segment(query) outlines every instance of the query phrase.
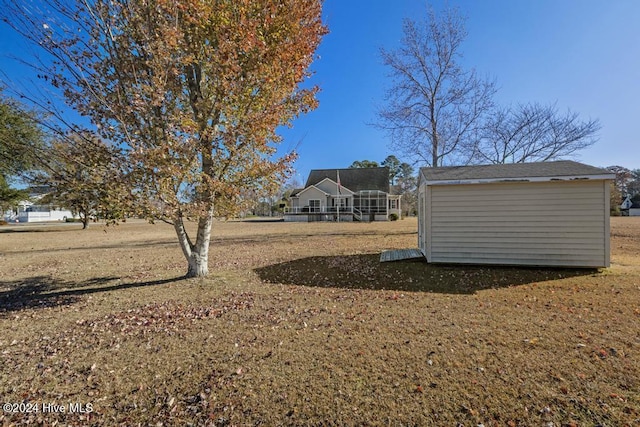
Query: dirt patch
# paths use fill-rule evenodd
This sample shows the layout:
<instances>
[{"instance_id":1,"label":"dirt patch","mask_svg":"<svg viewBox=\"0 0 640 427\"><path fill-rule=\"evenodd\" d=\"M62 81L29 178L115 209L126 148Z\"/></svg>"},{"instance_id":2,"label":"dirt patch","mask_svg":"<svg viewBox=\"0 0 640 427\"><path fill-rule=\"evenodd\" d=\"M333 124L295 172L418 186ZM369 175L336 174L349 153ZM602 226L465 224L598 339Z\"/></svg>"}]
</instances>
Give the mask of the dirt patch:
<instances>
[{"instance_id":1,"label":"dirt patch","mask_svg":"<svg viewBox=\"0 0 640 427\"><path fill-rule=\"evenodd\" d=\"M11 229L2 227L0 235L0 392L5 402L18 404L0 413L2 425L151 425L419 425L512 426L545 425L639 425L640 419L640 218L612 218L612 268L602 270L532 269L429 265L422 261L378 263L381 250L416 246L416 220L368 224L294 224L278 222L217 222L211 249L211 277L203 280L181 280L186 267L170 226L130 223L108 228L96 226L85 232L73 226Z\"/></svg>"}]
</instances>

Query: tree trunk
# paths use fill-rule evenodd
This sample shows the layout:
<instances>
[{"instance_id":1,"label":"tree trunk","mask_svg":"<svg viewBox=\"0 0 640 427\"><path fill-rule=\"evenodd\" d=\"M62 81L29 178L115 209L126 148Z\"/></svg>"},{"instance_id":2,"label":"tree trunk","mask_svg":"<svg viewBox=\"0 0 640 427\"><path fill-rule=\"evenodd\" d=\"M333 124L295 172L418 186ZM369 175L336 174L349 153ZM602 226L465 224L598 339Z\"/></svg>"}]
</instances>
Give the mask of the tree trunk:
<instances>
[{"instance_id":1,"label":"tree trunk","mask_svg":"<svg viewBox=\"0 0 640 427\"><path fill-rule=\"evenodd\" d=\"M179 217L174 220L174 225L182 251L188 263L188 268L185 278L200 277L208 276L208 259L210 239L213 221L213 209L211 209L208 215L199 219L195 245L190 239L184 225L184 219Z\"/></svg>"},{"instance_id":2,"label":"tree trunk","mask_svg":"<svg viewBox=\"0 0 640 427\"><path fill-rule=\"evenodd\" d=\"M438 164L439 160L439 152L438 154L439 146L439 142L438 129L435 108L435 97L433 97L430 102L430 113L431 135L432 163L431 166L436 167L441 166Z\"/></svg>"},{"instance_id":3,"label":"tree trunk","mask_svg":"<svg viewBox=\"0 0 640 427\"><path fill-rule=\"evenodd\" d=\"M90 218L89 218L88 214L85 213L84 216L80 211L79 215L83 226L82 229L84 230L88 229L89 223Z\"/></svg>"},{"instance_id":4,"label":"tree trunk","mask_svg":"<svg viewBox=\"0 0 640 427\"><path fill-rule=\"evenodd\" d=\"M208 247L201 250L203 251L193 250L191 255L188 259L188 269L185 278L200 277L204 277L208 275Z\"/></svg>"}]
</instances>

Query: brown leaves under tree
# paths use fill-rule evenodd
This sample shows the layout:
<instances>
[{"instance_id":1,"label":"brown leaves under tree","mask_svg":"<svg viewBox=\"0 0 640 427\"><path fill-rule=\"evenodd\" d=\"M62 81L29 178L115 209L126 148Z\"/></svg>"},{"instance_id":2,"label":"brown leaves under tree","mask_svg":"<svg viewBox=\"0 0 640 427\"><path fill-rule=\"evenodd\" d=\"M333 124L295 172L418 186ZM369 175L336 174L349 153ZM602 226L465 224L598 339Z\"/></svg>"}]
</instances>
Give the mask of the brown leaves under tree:
<instances>
[{"instance_id":1,"label":"brown leaves under tree","mask_svg":"<svg viewBox=\"0 0 640 427\"><path fill-rule=\"evenodd\" d=\"M317 0L206 1L184 0L70 2L45 1L42 8L24 9L19 0L2 0L2 17L24 36L44 49L49 59L45 80L62 89L67 103L96 124L102 137L125 148L135 176L138 199L134 206L151 217L173 223L188 265L187 276L205 276L208 272L208 251L214 215L228 215L238 208L237 197L241 191L258 187L271 187L287 174L295 152L276 159L274 144L282 139L276 133L277 126L290 126L293 119L317 107L317 87L299 87L310 75L309 67L326 28L321 23L321 2ZM185 224L189 219L198 223L195 238L188 233Z\"/></svg>"}]
</instances>

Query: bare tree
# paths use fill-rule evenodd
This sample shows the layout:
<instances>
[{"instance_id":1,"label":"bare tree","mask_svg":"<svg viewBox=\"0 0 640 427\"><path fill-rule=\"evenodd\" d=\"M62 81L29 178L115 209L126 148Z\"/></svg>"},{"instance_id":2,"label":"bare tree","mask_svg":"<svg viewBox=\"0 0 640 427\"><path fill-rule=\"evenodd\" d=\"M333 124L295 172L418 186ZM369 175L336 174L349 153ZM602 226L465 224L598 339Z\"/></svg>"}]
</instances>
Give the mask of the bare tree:
<instances>
[{"instance_id":1,"label":"bare tree","mask_svg":"<svg viewBox=\"0 0 640 427\"><path fill-rule=\"evenodd\" d=\"M391 138L393 147L417 162L433 166L455 163L467 163L473 154L474 140L482 117L492 106L492 99L496 90L493 82L479 78L474 70L465 70L461 67L462 45L467 35L464 19L456 9L447 9L438 17L431 8L423 25L419 25L411 20L406 20L403 27L404 33L401 48L392 51L381 49L382 62L390 68L393 83L387 93L385 106L378 113L380 120L376 126L387 131Z\"/></svg>"},{"instance_id":2,"label":"bare tree","mask_svg":"<svg viewBox=\"0 0 640 427\"><path fill-rule=\"evenodd\" d=\"M569 110L564 114L559 113L555 104L545 105L535 104L521 104L515 107L499 109L487 120L485 128L482 130L474 160L481 163L514 163L538 161L551 161L570 156L576 152L592 145L597 141L597 133L600 129L599 121L591 119L584 121L579 118L578 114Z\"/></svg>"}]
</instances>

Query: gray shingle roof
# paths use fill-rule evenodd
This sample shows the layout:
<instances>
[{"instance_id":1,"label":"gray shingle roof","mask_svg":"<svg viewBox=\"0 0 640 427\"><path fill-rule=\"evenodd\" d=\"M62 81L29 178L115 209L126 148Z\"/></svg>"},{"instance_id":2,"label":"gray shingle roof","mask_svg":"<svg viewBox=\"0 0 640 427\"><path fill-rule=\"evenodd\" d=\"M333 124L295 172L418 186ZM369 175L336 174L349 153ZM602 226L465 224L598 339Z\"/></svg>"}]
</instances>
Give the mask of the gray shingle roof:
<instances>
[{"instance_id":1,"label":"gray shingle roof","mask_svg":"<svg viewBox=\"0 0 640 427\"><path fill-rule=\"evenodd\" d=\"M421 168L421 172L426 179L430 181L472 180L477 179L511 179L543 177L582 176L605 175L613 175L609 171L573 161L555 161L553 162L519 163L507 164L499 164L468 166L458 166L429 168L431 167Z\"/></svg>"},{"instance_id":2,"label":"gray shingle roof","mask_svg":"<svg viewBox=\"0 0 640 427\"><path fill-rule=\"evenodd\" d=\"M389 169L386 167L379 167L375 168L359 168L337 169L332 169L312 170L310 173L304 188L317 184L326 178L337 181L337 171L339 171L341 185L354 192L365 190L377 190L389 193Z\"/></svg>"}]
</instances>

